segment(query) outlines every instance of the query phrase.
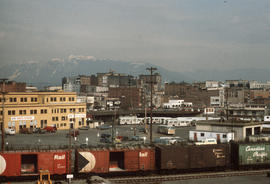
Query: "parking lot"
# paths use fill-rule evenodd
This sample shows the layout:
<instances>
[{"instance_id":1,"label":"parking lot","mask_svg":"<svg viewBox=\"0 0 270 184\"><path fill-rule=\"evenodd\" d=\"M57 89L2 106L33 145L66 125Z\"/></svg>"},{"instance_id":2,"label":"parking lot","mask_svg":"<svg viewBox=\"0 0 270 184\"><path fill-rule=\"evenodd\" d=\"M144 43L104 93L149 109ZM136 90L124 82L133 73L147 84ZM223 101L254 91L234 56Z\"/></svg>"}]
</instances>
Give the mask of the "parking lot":
<instances>
[{"instance_id":1,"label":"parking lot","mask_svg":"<svg viewBox=\"0 0 270 184\"><path fill-rule=\"evenodd\" d=\"M122 144L136 144L139 142L143 142L148 143L150 142L149 138L150 136L142 131L144 127L143 125L118 125L114 127L114 133L110 127L110 129L102 130L97 129L79 130L79 135L75 138L72 130L71 135L71 140L68 135L70 130L59 130L54 133L47 133L41 134L37 133L29 134L20 134L10 135L6 136L5 141L6 148L13 149L30 146L28 147L37 146L40 148L43 146L52 146L50 147L64 146L68 147L69 145L73 146L90 145L104 145L109 144L105 142L101 142L101 138L102 134L106 134L124 137L128 139L122 140ZM188 139L188 131L193 129L196 127L178 127L174 136L178 136L185 139ZM153 142L157 137L164 136L168 136L157 133L157 125L153 125ZM133 136L137 136L141 138L145 136L145 142L143 139L135 140L131 140Z\"/></svg>"}]
</instances>

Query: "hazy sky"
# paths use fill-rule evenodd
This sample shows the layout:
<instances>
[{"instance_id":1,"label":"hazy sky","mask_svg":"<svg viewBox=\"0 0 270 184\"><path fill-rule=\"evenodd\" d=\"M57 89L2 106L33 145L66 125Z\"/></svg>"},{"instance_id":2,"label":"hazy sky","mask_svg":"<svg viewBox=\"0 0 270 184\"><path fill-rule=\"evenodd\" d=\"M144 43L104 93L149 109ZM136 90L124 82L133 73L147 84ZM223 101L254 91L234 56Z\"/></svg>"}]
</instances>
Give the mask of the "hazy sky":
<instances>
[{"instance_id":1,"label":"hazy sky","mask_svg":"<svg viewBox=\"0 0 270 184\"><path fill-rule=\"evenodd\" d=\"M79 55L92 56L98 59L108 59L137 62L150 62L175 71L185 71L208 68L214 69L220 67L227 68L270 68L270 0L148 0L0 0L0 63L12 62L47 61L56 58L66 59L71 55Z\"/></svg>"}]
</instances>

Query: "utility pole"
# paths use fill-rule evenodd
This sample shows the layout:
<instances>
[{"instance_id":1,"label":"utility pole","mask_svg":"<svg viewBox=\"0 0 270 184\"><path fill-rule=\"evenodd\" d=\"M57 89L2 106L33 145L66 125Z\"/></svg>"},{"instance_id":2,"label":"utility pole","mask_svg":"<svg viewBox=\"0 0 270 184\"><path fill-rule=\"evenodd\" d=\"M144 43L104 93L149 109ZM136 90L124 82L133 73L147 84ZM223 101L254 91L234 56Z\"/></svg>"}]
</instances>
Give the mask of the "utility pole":
<instances>
[{"instance_id":1,"label":"utility pole","mask_svg":"<svg viewBox=\"0 0 270 184\"><path fill-rule=\"evenodd\" d=\"M152 79L153 75L153 71L157 70L157 68L150 67L152 68L147 68L148 71L150 71L150 144L152 144L152 112L153 104L152 100L153 86L153 77Z\"/></svg>"},{"instance_id":2,"label":"utility pole","mask_svg":"<svg viewBox=\"0 0 270 184\"><path fill-rule=\"evenodd\" d=\"M6 95L5 86L5 82L9 79L0 79L2 82L2 91L1 89L2 95L2 100L1 98L2 104L2 116L1 131L2 134L1 139L2 137L1 148L2 152L4 152L5 148L5 137L4 133L5 134L4 130L5 114L4 108L5 106L5 93Z\"/></svg>"}]
</instances>

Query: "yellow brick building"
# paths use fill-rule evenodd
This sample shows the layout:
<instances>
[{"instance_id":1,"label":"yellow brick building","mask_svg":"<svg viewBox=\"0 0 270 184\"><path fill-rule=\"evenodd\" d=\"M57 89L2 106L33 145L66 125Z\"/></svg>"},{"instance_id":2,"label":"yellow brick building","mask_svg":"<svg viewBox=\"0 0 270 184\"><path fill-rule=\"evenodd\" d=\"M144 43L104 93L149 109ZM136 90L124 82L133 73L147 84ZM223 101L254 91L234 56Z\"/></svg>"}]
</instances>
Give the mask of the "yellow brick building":
<instances>
[{"instance_id":1,"label":"yellow brick building","mask_svg":"<svg viewBox=\"0 0 270 184\"><path fill-rule=\"evenodd\" d=\"M55 126L59 129L79 128L80 127L86 125L86 103L78 103L76 97L76 93L72 92L64 92L8 92L3 96L3 93L0 97L0 107L1 123L4 117L4 128L15 128L17 134L22 128L27 128L31 129L35 127L43 128L47 126ZM4 108L4 114L2 113ZM4 96L5 101L3 100Z\"/></svg>"}]
</instances>

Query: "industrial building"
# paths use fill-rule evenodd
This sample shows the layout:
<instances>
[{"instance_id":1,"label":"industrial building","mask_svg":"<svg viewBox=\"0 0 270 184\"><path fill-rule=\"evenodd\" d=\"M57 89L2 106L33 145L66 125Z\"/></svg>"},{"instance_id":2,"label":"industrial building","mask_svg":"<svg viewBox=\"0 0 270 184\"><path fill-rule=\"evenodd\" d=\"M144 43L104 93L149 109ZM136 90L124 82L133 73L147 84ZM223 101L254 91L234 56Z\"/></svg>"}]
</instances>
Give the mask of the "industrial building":
<instances>
[{"instance_id":1,"label":"industrial building","mask_svg":"<svg viewBox=\"0 0 270 184\"><path fill-rule=\"evenodd\" d=\"M24 128L32 129L38 127L43 128L47 126L54 126L60 129L77 128L86 124L86 103L81 102L77 102L77 98L76 93L72 92L9 92L2 95L0 99L1 103L0 113L1 115L1 122L4 122L4 129L13 128L17 132Z\"/></svg>"},{"instance_id":2,"label":"industrial building","mask_svg":"<svg viewBox=\"0 0 270 184\"><path fill-rule=\"evenodd\" d=\"M259 135L262 129L262 123L260 122L253 122L237 121L231 120L229 121L224 122L220 121L205 121L197 122L196 125L196 130L208 131L217 132L233 132L234 134L234 140L237 141L244 141L247 137L253 135Z\"/></svg>"}]
</instances>

